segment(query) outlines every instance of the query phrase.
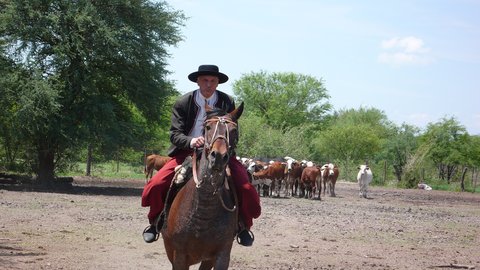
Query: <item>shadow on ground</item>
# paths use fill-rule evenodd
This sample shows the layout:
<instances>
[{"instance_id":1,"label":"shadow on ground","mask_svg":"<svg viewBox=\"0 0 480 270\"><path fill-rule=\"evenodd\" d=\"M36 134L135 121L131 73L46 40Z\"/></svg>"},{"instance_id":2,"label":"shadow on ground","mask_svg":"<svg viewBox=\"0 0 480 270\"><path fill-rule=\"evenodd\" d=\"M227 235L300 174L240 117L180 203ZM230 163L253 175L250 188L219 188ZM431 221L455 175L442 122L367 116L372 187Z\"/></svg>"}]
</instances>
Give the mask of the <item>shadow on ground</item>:
<instances>
[{"instance_id":1,"label":"shadow on ground","mask_svg":"<svg viewBox=\"0 0 480 270\"><path fill-rule=\"evenodd\" d=\"M0 174L0 190L18 191L27 192L39 192L52 193L75 194L96 195L117 196L141 196L144 182L141 180L136 179L128 180L101 180L100 178L90 177L67 177L59 178L48 185L41 185L36 183L34 179L24 176L18 175Z\"/></svg>"}]
</instances>

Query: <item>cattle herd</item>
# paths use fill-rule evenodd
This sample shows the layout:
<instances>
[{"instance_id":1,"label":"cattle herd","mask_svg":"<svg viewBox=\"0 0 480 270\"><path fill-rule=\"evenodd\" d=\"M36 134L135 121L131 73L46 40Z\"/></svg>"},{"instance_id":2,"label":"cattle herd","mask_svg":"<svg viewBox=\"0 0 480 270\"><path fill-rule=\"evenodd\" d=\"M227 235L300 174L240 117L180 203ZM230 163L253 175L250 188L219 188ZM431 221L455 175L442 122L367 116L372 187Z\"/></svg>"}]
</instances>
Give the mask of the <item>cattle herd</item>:
<instances>
[{"instance_id":1,"label":"cattle herd","mask_svg":"<svg viewBox=\"0 0 480 270\"><path fill-rule=\"evenodd\" d=\"M259 159L245 158L237 157L247 170L252 184L256 187L260 195L266 197L278 197L282 196L287 197L296 197L321 200L321 195L330 194L328 195L335 198L335 186L340 172L338 166L332 163L316 164L313 162L304 160L300 161L290 157L286 157L280 160L273 160L267 161ZM360 188L360 197L367 198L368 185L372 179L372 174L370 168L366 165L362 165L358 167L359 173L357 178Z\"/></svg>"},{"instance_id":2,"label":"cattle herd","mask_svg":"<svg viewBox=\"0 0 480 270\"><path fill-rule=\"evenodd\" d=\"M332 197L336 197L335 190L335 185L340 173L338 166L336 164L328 163L321 165L305 160L299 161L288 156L281 159L273 160L257 159L240 157L236 157L245 167L250 177L250 181L256 188L260 196L269 197L296 197L321 200L321 195L325 196L327 194ZM359 165L357 179L359 186L359 196L367 199L368 186L373 177L371 170L368 165ZM145 172L147 180L151 178L154 170L159 170L170 158L165 156L149 155L145 160Z\"/></svg>"}]
</instances>

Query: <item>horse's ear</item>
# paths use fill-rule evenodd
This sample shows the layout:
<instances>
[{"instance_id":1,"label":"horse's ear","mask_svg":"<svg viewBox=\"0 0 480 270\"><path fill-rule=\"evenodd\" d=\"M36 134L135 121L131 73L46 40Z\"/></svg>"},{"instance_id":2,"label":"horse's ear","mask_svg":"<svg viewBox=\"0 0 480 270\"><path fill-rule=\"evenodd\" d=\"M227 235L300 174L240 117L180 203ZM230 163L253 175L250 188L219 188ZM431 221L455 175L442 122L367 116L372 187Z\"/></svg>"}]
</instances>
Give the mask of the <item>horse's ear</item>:
<instances>
[{"instance_id":1,"label":"horse's ear","mask_svg":"<svg viewBox=\"0 0 480 270\"><path fill-rule=\"evenodd\" d=\"M232 119L236 120L235 121L239 119L243 112L244 107L244 103L242 100L242 102L239 107L238 107L233 111L229 114L231 115Z\"/></svg>"}]
</instances>

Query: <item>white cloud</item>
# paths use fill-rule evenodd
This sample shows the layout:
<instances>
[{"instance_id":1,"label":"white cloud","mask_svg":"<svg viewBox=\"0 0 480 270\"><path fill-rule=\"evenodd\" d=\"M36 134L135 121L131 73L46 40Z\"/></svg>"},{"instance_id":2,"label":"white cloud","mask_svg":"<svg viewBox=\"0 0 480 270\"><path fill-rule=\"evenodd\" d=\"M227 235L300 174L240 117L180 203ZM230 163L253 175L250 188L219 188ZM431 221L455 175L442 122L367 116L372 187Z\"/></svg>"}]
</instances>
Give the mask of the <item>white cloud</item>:
<instances>
[{"instance_id":1,"label":"white cloud","mask_svg":"<svg viewBox=\"0 0 480 270\"><path fill-rule=\"evenodd\" d=\"M425 47L422 39L412 36L403 38L395 37L388 40L383 40L381 43L382 52L378 55L378 61L382 63L394 65L402 65L406 64L419 65L424 65L429 64L432 60L429 55L430 49Z\"/></svg>"}]
</instances>

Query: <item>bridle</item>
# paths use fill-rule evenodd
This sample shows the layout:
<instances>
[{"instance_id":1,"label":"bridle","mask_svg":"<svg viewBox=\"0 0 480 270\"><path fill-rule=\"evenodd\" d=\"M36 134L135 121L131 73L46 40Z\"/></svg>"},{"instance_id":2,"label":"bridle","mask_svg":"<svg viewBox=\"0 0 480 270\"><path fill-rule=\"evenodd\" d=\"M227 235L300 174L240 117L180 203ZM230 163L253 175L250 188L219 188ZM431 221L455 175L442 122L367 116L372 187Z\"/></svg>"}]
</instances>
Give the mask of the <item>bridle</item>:
<instances>
[{"instance_id":1,"label":"bridle","mask_svg":"<svg viewBox=\"0 0 480 270\"><path fill-rule=\"evenodd\" d=\"M209 142L207 136L205 136L205 141L204 146L207 153L209 153L212 146L214 144L216 140L221 139L225 140L227 145L228 153L229 157L231 153L230 137L229 127L228 124L233 124L231 125L237 126L237 123L226 117L222 116L218 116L210 119L205 120L204 125L206 126L211 123L216 123L214 133L213 133L211 142ZM219 130L219 126L220 124L225 125L226 132L226 136L218 134Z\"/></svg>"}]
</instances>

